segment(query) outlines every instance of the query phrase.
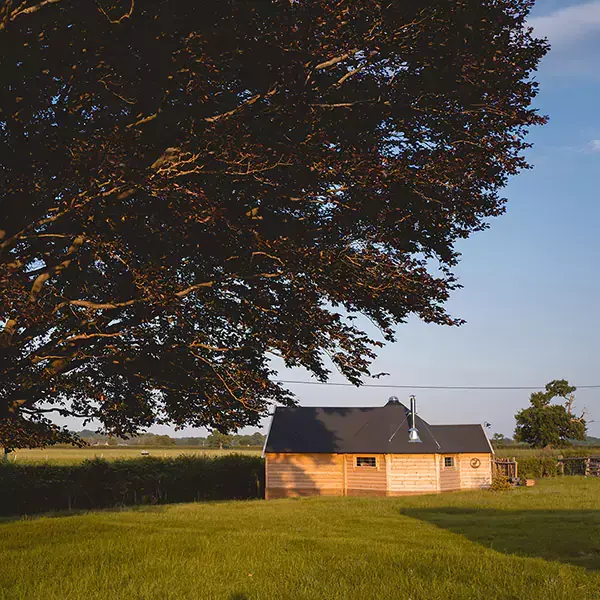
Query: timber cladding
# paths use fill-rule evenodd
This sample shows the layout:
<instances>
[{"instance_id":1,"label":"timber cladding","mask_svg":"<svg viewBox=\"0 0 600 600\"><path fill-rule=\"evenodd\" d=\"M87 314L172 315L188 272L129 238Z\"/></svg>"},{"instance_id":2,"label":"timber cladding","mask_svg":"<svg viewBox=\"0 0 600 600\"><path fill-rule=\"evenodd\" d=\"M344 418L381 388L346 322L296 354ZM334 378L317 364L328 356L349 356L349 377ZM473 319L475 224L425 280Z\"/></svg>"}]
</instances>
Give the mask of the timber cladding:
<instances>
[{"instance_id":1,"label":"timber cladding","mask_svg":"<svg viewBox=\"0 0 600 600\"><path fill-rule=\"evenodd\" d=\"M387 474L386 455L366 454L359 455L343 454L346 465L346 495L386 495L387 485Z\"/></svg>"},{"instance_id":2,"label":"timber cladding","mask_svg":"<svg viewBox=\"0 0 600 600\"><path fill-rule=\"evenodd\" d=\"M391 469L388 490L395 493L434 493L438 491L436 454L418 454L406 455L402 455L390 455L391 463Z\"/></svg>"},{"instance_id":3,"label":"timber cladding","mask_svg":"<svg viewBox=\"0 0 600 600\"><path fill-rule=\"evenodd\" d=\"M470 454L461 454L460 469L461 489L479 489L489 487L492 482L492 466L493 455L489 453L474 453Z\"/></svg>"},{"instance_id":4,"label":"timber cladding","mask_svg":"<svg viewBox=\"0 0 600 600\"><path fill-rule=\"evenodd\" d=\"M343 455L337 454L299 454L267 453L265 457L266 467L266 490L268 498L305 495L343 495L344 481Z\"/></svg>"},{"instance_id":5,"label":"timber cladding","mask_svg":"<svg viewBox=\"0 0 600 600\"><path fill-rule=\"evenodd\" d=\"M491 454L480 453L466 454L395 454L285 453L265 453L266 473L266 497L270 499L278 498L315 495L334 496L395 496L434 493L486 487L491 484L492 469Z\"/></svg>"},{"instance_id":6,"label":"timber cladding","mask_svg":"<svg viewBox=\"0 0 600 600\"><path fill-rule=\"evenodd\" d=\"M439 455L438 461L440 472L440 491L456 491L461 489L461 473L460 469L461 459L461 455L457 454L447 454L443 455Z\"/></svg>"}]
</instances>

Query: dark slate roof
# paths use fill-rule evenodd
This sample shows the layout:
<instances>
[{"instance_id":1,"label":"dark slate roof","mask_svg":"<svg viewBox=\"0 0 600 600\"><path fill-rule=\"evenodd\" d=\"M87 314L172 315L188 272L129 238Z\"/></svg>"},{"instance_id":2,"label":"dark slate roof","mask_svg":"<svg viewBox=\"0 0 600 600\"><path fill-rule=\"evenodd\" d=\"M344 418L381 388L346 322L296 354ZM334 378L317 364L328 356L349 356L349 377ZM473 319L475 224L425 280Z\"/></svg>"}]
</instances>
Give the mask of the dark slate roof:
<instances>
[{"instance_id":1,"label":"dark slate roof","mask_svg":"<svg viewBox=\"0 0 600 600\"><path fill-rule=\"evenodd\" d=\"M273 417L264 452L289 453L388 453L392 454L439 453L492 453L488 439L481 425L430 425L417 416L416 424L422 443L408 443L409 410L400 402L391 402L384 406L359 408L277 407Z\"/></svg>"}]
</instances>

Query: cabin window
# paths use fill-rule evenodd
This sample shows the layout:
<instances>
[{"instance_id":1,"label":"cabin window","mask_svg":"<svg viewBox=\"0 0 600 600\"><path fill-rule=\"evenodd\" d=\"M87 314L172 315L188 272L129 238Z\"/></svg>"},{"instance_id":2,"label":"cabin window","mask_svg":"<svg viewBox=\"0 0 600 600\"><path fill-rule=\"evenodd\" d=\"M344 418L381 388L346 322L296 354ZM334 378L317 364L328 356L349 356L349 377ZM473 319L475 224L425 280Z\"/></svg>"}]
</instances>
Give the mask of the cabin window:
<instances>
[{"instance_id":1,"label":"cabin window","mask_svg":"<svg viewBox=\"0 0 600 600\"><path fill-rule=\"evenodd\" d=\"M445 468L449 468L454 467L455 463L454 462L454 457L444 457L444 466Z\"/></svg>"},{"instance_id":2,"label":"cabin window","mask_svg":"<svg viewBox=\"0 0 600 600\"><path fill-rule=\"evenodd\" d=\"M360 457L356 457L356 466L359 467L367 467L376 468L377 464L376 457L362 457L358 456Z\"/></svg>"}]
</instances>

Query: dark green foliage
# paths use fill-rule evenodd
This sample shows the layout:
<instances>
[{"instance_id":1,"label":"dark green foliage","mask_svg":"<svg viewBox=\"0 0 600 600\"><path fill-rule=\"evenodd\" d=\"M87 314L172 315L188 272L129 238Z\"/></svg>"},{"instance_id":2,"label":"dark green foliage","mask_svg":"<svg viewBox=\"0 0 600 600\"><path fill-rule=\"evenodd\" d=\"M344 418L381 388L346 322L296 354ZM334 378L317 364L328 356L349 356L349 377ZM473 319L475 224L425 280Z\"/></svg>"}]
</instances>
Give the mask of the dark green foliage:
<instances>
[{"instance_id":1,"label":"dark green foliage","mask_svg":"<svg viewBox=\"0 0 600 600\"><path fill-rule=\"evenodd\" d=\"M490 220L504 211L503 190L509 178L528 166L524 156L527 129L546 120L530 105L538 90L533 74L548 46L527 27L531 0L408 0L404 1L174 0L4 0L0 5L0 333L0 443L13 448L58 441L46 436L49 415L77 416L99 422L112 436L130 436L157 423L211 428L225 433L258 424L274 403L291 404L294 396L278 381L272 357L325 381L333 366L355 385L367 376L377 348L394 337L396 326L415 316L429 323L457 325L462 321L446 313L445 302L459 285L454 273L459 257L455 243L487 227ZM382 335L372 336L362 329L361 315L376 324Z\"/></svg>"},{"instance_id":2,"label":"dark green foliage","mask_svg":"<svg viewBox=\"0 0 600 600\"><path fill-rule=\"evenodd\" d=\"M524 479L539 479L545 477L554 477L559 474L558 469L557 458L552 456L533 456L524 458L518 460L518 476Z\"/></svg>"},{"instance_id":3,"label":"dark green foliage","mask_svg":"<svg viewBox=\"0 0 600 600\"><path fill-rule=\"evenodd\" d=\"M489 489L494 492L505 491L510 491L513 487L506 476L501 474L498 474L493 477L492 484Z\"/></svg>"},{"instance_id":4,"label":"dark green foliage","mask_svg":"<svg viewBox=\"0 0 600 600\"><path fill-rule=\"evenodd\" d=\"M227 448L231 447L233 436L215 431L208 435L207 440L207 445L212 448Z\"/></svg>"},{"instance_id":5,"label":"dark green foliage","mask_svg":"<svg viewBox=\"0 0 600 600\"><path fill-rule=\"evenodd\" d=\"M121 460L109 462L101 459L89 460L77 465L25 465L9 464L0 466L0 515L32 514L42 512L75 509L95 509L126 505L147 504L156 504L210 500L262 498L264 494L264 461L258 457L231 455L216 458L183 456L171 459L147 458L132 460Z\"/></svg>"},{"instance_id":6,"label":"dark green foliage","mask_svg":"<svg viewBox=\"0 0 600 600\"><path fill-rule=\"evenodd\" d=\"M572 412L576 387L570 386L566 380L554 380L546 385L545 391L532 393L530 399L531 407L522 410L515 415L516 422L515 437L516 442L525 442L536 448L551 447L557 447L569 445L569 440L586 440L586 424L583 413L578 417ZM550 404L552 400L557 397L565 399L565 405Z\"/></svg>"}]
</instances>

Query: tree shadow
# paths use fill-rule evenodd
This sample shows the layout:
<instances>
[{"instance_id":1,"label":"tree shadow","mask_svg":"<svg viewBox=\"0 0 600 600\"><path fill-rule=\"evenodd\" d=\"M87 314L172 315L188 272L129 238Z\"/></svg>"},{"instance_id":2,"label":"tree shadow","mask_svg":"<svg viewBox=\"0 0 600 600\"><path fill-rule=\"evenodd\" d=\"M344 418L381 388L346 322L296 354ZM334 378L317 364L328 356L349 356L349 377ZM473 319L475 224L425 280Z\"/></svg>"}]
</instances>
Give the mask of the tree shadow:
<instances>
[{"instance_id":1,"label":"tree shadow","mask_svg":"<svg viewBox=\"0 0 600 600\"><path fill-rule=\"evenodd\" d=\"M339 453L342 449L343 440L348 438L346 414L352 409L340 407L296 407L277 408L271 427L265 450L265 456L268 462L266 470L265 490L269 499L295 498L324 495L329 496L340 496L344 494L344 475L343 458Z\"/></svg>"},{"instance_id":2,"label":"tree shadow","mask_svg":"<svg viewBox=\"0 0 600 600\"><path fill-rule=\"evenodd\" d=\"M442 507L440 508L408 508L400 510L403 515L421 520L460 535L487 548L507 554L541 558L571 564L591 570L600 570L600 511L590 510L521 510L470 509L454 507Z\"/></svg>"},{"instance_id":3,"label":"tree shadow","mask_svg":"<svg viewBox=\"0 0 600 600\"><path fill-rule=\"evenodd\" d=\"M0 516L0 526L6 523L31 521L42 519L59 519L70 517L84 516L90 514L106 513L141 512L161 513L166 511L168 507L178 503L171 504L151 505L122 505L110 507L64 510L59 510L27 514L23 514ZM210 503L215 503L220 501L213 501Z\"/></svg>"}]
</instances>

